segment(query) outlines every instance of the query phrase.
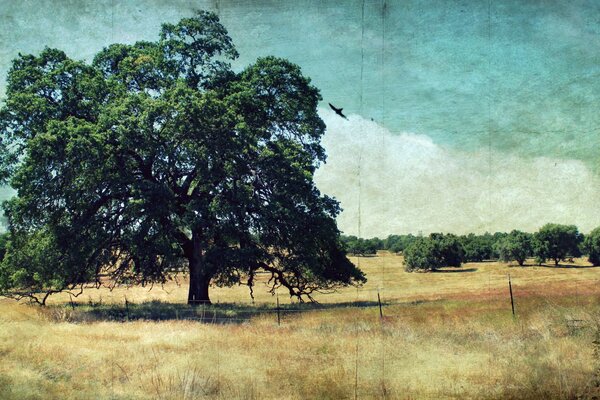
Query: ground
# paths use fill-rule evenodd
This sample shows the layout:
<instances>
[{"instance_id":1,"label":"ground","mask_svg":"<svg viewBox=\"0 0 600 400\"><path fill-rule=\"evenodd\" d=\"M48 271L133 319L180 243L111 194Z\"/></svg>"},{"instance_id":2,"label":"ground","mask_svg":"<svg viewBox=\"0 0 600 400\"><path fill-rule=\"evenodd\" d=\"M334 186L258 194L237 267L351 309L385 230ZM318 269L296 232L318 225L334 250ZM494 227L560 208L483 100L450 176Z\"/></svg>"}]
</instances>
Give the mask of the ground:
<instances>
[{"instance_id":1,"label":"ground","mask_svg":"<svg viewBox=\"0 0 600 400\"><path fill-rule=\"evenodd\" d=\"M11 300L0 300L0 399L194 399L198 398L241 399L380 399L591 398L598 393L597 321L600 310L600 268L591 268L583 259L559 268L534 266L519 267L496 262L465 264L462 268L432 273L405 273L400 256L381 254L376 257L351 258L367 273L367 285L318 296L320 307L302 307L290 301L282 290L279 294L282 311L277 315L274 299L261 284L257 285L255 305L250 302L247 287L212 289L213 306L192 309L185 305L186 293L185 278L151 290L144 288L89 289L75 299L56 295L46 308L18 304ZM512 316L508 285L508 273L513 283L516 317ZM382 320L377 301L378 291L382 300Z\"/></svg>"}]
</instances>

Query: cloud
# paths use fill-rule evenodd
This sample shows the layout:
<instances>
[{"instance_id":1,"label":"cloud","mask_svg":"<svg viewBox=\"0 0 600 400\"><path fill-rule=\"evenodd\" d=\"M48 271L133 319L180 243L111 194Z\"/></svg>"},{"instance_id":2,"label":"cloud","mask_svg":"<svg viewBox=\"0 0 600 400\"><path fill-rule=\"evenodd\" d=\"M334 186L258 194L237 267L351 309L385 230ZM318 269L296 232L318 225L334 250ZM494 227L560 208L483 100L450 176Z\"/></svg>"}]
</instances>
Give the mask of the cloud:
<instances>
[{"instance_id":1,"label":"cloud","mask_svg":"<svg viewBox=\"0 0 600 400\"><path fill-rule=\"evenodd\" d=\"M317 185L321 191L336 198L344 210L338 218L338 225L346 234L359 234L366 237L383 236L394 233L426 233L437 231L458 233L519 230L535 231L546 222L575 224L586 233L600 224L600 181L582 161L539 157L526 158L506 153L490 152L487 148L473 153L447 148L435 143L426 135L408 133L394 134L380 124L352 114L347 122L324 108L319 112L328 127L322 142L328 154L328 162L320 167L315 177Z\"/></svg>"}]
</instances>

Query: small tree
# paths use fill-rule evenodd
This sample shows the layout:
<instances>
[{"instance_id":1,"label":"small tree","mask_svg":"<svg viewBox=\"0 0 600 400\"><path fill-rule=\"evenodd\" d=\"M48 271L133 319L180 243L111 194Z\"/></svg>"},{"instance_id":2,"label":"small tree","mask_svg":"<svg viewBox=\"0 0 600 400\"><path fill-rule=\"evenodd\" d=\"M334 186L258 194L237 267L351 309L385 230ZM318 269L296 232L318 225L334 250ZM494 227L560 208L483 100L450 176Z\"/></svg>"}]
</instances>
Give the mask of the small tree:
<instances>
[{"instance_id":1,"label":"small tree","mask_svg":"<svg viewBox=\"0 0 600 400\"><path fill-rule=\"evenodd\" d=\"M600 227L594 229L587 237L586 235L583 245L584 252L588 255L588 261L595 266L600 266Z\"/></svg>"},{"instance_id":2,"label":"small tree","mask_svg":"<svg viewBox=\"0 0 600 400\"><path fill-rule=\"evenodd\" d=\"M406 271L410 272L418 270L427 271L431 271L442 267L442 261L438 254L434 241L429 238L419 237L404 250L404 263Z\"/></svg>"},{"instance_id":3,"label":"small tree","mask_svg":"<svg viewBox=\"0 0 600 400\"><path fill-rule=\"evenodd\" d=\"M581 255L579 246L582 240L582 235L578 232L578 228L573 225L563 225L550 223L543 226L534 236L533 244L534 252L537 261L541 263L548 259L554 260L556 266L568 256L577 257Z\"/></svg>"},{"instance_id":4,"label":"small tree","mask_svg":"<svg viewBox=\"0 0 600 400\"><path fill-rule=\"evenodd\" d=\"M436 244L440 259L443 266L454 267L460 267L464 257L464 251L456 235L450 234L433 233L429 236Z\"/></svg>"},{"instance_id":5,"label":"small tree","mask_svg":"<svg viewBox=\"0 0 600 400\"><path fill-rule=\"evenodd\" d=\"M507 235L508 237L508 233L502 232L496 232L492 235L489 235L489 239L490 241L489 243L491 251L490 259L499 259L501 255L497 252L498 248L497 243L501 242Z\"/></svg>"},{"instance_id":6,"label":"small tree","mask_svg":"<svg viewBox=\"0 0 600 400\"><path fill-rule=\"evenodd\" d=\"M460 267L463 259L463 251L458 239L455 235L446 235L437 233L433 233L427 238L419 237L404 250L404 262L406 271L425 270L432 271L444 266L456 267Z\"/></svg>"},{"instance_id":7,"label":"small tree","mask_svg":"<svg viewBox=\"0 0 600 400\"><path fill-rule=\"evenodd\" d=\"M512 232L502 239L499 240L496 245L496 251L498 252L500 261L509 262L515 259L521 267L527 258L532 252L531 235L527 233L516 230L513 230Z\"/></svg>"}]
</instances>

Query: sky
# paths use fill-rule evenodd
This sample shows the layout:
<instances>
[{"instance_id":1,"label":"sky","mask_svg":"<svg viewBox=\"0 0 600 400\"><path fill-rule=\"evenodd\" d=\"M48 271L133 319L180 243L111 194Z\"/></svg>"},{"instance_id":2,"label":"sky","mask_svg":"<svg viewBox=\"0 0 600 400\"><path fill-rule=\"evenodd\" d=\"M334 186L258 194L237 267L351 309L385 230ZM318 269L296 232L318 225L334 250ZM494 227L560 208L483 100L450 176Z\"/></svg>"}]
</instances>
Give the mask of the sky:
<instances>
[{"instance_id":1,"label":"sky","mask_svg":"<svg viewBox=\"0 0 600 400\"><path fill-rule=\"evenodd\" d=\"M191 16L196 8L217 11L241 55L232 66L238 71L266 54L284 57L299 65L323 96L320 112L328 127L323 143L330 157L315 175L319 190L338 199L344 211L337 220L341 231L366 237L403 233L507 231L513 229L534 231L547 222L577 224L584 233L600 225L600 112L600 1L427 1L405 0L345 1L229 1L147 0L141 1L11 0L0 3L0 100L4 99L5 81L11 60L21 53L39 53L45 46L60 48L72 58L90 60L97 51L110 44L157 39L160 24ZM328 110L328 101L344 109L350 120L343 120ZM3 188L0 199L11 193Z\"/></svg>"}]
</instances>

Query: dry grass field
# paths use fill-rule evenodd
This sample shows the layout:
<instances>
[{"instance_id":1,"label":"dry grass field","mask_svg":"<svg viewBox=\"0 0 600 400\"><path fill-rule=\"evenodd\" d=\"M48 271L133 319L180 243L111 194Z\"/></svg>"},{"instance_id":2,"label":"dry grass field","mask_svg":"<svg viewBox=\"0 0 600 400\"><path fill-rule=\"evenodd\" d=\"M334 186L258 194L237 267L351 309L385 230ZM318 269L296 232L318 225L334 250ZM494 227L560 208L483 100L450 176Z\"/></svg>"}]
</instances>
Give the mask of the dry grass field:
<instances>
[{"instance_id":1,"label":"dry grass field","mask_svg":"<svg viewBox=\"0 0 600 400\"><path fill-rule=\"evenodd\" d=\"M251 304L246 286L212 290L213 307L191 309L183 304L186 297L185 279L149 290L145 288L88 289L72 303L67 295L54 296L45 309L0 299L0 399L372 399L570 399L598 397L599 361L595 346L600 308L600 268L588 268L583 260L561 268L529 266L523 268L494 262L465 264L461 269L430 273L405 273L399 256L381 254L377 257L353 258L367 274L369 281L362 289L351 288L319 296L320 307L303 307L289 302L282 290L279 295L284 311L278 326L273 297L259 284L256 288L256 304ZM515 298L516 317L512 318L507 277L510 272ZM383 300L383 320L376 302L378 290Z\"/></svg>"}]
</instances>

